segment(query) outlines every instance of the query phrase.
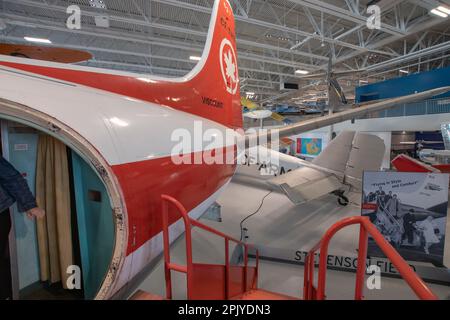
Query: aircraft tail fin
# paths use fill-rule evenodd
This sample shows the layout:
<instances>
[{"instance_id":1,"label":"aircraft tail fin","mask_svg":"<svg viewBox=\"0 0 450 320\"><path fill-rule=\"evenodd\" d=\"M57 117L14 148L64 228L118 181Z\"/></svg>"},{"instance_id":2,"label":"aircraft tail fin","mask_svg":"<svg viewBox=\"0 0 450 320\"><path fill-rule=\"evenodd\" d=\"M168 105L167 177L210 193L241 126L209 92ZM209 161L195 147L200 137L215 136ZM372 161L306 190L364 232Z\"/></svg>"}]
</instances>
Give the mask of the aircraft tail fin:
<instances>
[{"instance_id":1,"label":"aircraft tail fin","mask_svg":"<svg viewBox=\"0 0 450 320\"><path fill-rule=\"evenodd\" d=\"M235 128L242 127L242 109L240 99L240 85L238 67L234 15L228 0L216 0L213 9L208 34L204 51L200 60L194 69L186 76L189 84L195 92L201 95L202 104L211 106L211 112L222 113L222 118L220 122Z\"/></svg>"},{"instance_id":2,"label":"aircraft tail fin","mask_svg":"<svg viewBox=\"0 0 450 320\"><path fill-rule=\"evenodd\" d=\"M338 172L344 173L346 168L350 153L352 149L353 142L355 135L355 131L344 131L331 141L328 145L312 162L314 164L324 168Z\"/></svg>"},{"instance_id":3,"label":"aircraft tail fin","mask_svg":"<svg viewBox=\"0 0 450 320\"><path fill-rule=\"evenodd\" d=\"M351 184L359 189L362 176L364 171L375 171L380 169L385 153L385 145L382 139L374 135L360 132L344 131L333 140L329 144L316 159L311 162L315 165L344 174L346 182Z\"/></svg>"},{"instance_id":4,"label":"aircraft tail fin","mask_svg":"<svg viewBox=\"0 0 450 320\"><path fill-rule=\"evenodd\" d=\"M332 192L343 188L343 181L347 185L349 184L359 190L361 189L362 176L364 171L379 170L381 166L385 151L385 146L382 139L374 135L350 131L344 131L333 140L329 144L312 162L312 166L306 164L302 167L270 180L268 184L280 188L294 204L300 204L315 199ZM352 202L357 202L352 193Z\"/></svg>"},{"instance_id":5,"label":"aircraft tail fin","mask_svg":"<svg viewBox=\"0 0 450 320\"><path fill-rule=\"evenodd\" d=\"M237 56L234 15L228 0L215 0L208 34L204 51L195 68L185 76L180 78L168 78L148 76L126 72L112 71L96 68L89 68L58 63L13 57L0 56L0 65L17 69L48 77L82 85L134 98L145 101L167 106L217 122L233 129L242 128L242 109L240 101L240 87L237 63Z\"/></svg>"}]
</instances>

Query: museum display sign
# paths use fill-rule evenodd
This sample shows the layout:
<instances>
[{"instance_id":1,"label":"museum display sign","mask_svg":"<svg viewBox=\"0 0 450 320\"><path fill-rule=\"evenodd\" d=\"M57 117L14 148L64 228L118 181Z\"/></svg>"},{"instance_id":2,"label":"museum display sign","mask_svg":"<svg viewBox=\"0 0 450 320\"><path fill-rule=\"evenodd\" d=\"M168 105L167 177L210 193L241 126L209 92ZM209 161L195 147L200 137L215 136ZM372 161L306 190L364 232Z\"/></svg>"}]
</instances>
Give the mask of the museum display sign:
<instances>
[{"instance_id":1,"label":"museum display sign","mask_svg":"<svg viewBox=\"0 0 450 320\"><path fill-rule=\"evenodd\" d=\"M370 218L384 236L398 251L405 260L426 262L430 262L437 266L443 266L445 236L446 230L448 199L449 175L440 173L378 172L364 172L362 200L362 215ZM385 257L381 251L371 238L369 238L368 255L375 257Z\"/></svg>"}]
</instances>

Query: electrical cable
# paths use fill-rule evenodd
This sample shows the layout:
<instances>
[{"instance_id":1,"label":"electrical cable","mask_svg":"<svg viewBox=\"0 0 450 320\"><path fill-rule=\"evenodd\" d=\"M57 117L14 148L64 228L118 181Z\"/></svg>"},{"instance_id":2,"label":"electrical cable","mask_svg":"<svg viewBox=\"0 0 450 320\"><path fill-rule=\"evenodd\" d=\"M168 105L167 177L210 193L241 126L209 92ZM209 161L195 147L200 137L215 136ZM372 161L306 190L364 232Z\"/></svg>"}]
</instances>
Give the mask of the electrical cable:
<instances>
[{"instance_id":1,"label":"electrical cable","mask_svg":"<svg viewBox=\"0 0 450 320\"><path fill-rule=\"evenodd\" d=\"M244 218L240 223L240 241L243 241L243 224L246 220L255 215L259 212L263 205L265 200L273 191L272 189L271 191L266 194L262 199L260 204L257 210L252 213Z\"/></svg>"}]
</instances>

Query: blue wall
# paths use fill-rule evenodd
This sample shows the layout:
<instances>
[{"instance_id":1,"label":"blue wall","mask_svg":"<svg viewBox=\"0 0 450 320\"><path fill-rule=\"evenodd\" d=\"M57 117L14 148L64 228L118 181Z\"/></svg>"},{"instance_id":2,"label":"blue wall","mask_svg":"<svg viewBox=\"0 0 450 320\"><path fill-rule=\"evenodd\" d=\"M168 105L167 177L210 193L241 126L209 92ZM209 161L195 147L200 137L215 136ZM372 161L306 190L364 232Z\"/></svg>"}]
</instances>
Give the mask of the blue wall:
<instances>
[{"instance_id":1,"label":"blue wall","mask_svg":"<svg viewBox=\"0 0 450 320\"><path fill-rule=\"evenodd\" d=\"M450 86L450 67L447 67L426 72L405 76L359 87L356 88L355 95L356 102L362 102L380 99L392 98L411 94L445 86ZM450 96L450 93L446 94L439 97Z\"/></svg>"}]
</instances>

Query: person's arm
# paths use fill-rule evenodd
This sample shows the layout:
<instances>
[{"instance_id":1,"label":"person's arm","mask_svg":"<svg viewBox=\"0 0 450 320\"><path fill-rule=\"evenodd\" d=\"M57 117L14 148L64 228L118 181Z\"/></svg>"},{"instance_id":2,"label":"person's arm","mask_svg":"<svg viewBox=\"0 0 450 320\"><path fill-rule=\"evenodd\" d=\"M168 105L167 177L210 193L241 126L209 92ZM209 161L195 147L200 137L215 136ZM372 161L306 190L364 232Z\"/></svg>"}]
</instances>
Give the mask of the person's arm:
<instances>
[{"instance_id":1,"label":"person's arm","mask_svg":"<svg viewBox=\"0 0 450 320\"><path fill-rule=\"evenodd\" d=\"M26 212L31 219L34 215L38 217L43 216L43 211L37 208L36 200L28 186L27 182L23 176L5 159L0 155L0 183L3 188L16 200L18 209L21 212Z\"/></svg>"}]
</instances>

